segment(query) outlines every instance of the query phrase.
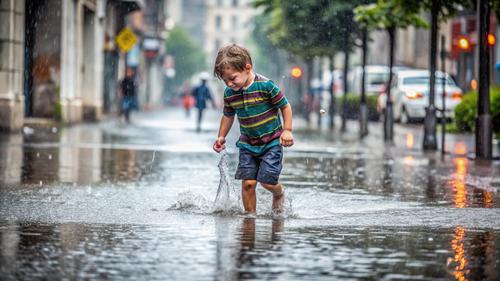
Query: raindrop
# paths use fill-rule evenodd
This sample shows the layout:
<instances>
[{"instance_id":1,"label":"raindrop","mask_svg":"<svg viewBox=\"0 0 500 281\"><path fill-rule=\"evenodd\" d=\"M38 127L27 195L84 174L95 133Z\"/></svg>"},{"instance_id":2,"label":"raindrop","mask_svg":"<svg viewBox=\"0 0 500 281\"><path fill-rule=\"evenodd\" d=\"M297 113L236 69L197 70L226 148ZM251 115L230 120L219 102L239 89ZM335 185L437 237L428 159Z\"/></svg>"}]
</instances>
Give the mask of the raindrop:
<instances>
[{"instance_id":1,"label":"raindrop","mask_svg":"<svg viewBox=\"0 0 500 281\"><path fill-rule=\"evenodd\" d=\"M50 160L52 160L52 155L50 153L48 156L49 161Z\"/></svg>"},{"instance_id":2,"label":"raindrop","mask_svg":"<svg viewBox=\"0 0 500 281\"><path fill-rule=\"evenodd\" d=\"M323 115L327 112L323 109L320 109L319 113L322 115Z\"/></svg>"},{"instance_id":3,"label":"raindrop","mask_svg":"<svg viewBox=\"0 0 500 281\"><path fill-rule=\"evenodd\" d=\"M52 127L52 133L57 133L58 129L56 127Z\"/></svg>"},{"instance_id":4,"label":"raindrop","mask_svg":"<svg viewBox=\"0 0 500 281\"><path fill-rule=\"evenodd\" d=\"M40 157L40 153L38 152L37 151L36 157L39 158Z\"/></svg>"},{"instance_id":5,"label":"raindrop","mask_svg":"<svg viewBox=\"0 0 500 281\"><path fill-rule=\"evenodd\" d=\"M41 187L43 185L43 181L40 181L39 184Z\"/></svg>"}]
</instances>

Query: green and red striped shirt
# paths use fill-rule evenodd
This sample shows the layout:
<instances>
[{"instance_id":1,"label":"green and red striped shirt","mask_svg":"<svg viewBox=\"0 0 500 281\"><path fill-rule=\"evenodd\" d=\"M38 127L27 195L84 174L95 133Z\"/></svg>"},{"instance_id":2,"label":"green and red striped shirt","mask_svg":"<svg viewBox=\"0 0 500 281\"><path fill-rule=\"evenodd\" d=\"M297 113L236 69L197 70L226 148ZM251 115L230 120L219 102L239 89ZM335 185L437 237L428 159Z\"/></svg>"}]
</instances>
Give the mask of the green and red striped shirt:
<instances>
[{"instance_id":1,"label":"green and red striped shirt","mask_svg":"<svg viewBox=\"0 0 500 281\"><path fill-rule=\"evenodd\" d=\"M282 126L278 110L289 103L279 88L273 81L268 79L256 73L254 82L245 90L235 91L227 87L224 92L224 107L223 112L225 116L232 116L237 115L240 125L240 131L241 135L235 146L246 149L251 152L257 155L261 154L271 147L279 145L279 139L282 132Z\"/></svg>"}]
</instances>

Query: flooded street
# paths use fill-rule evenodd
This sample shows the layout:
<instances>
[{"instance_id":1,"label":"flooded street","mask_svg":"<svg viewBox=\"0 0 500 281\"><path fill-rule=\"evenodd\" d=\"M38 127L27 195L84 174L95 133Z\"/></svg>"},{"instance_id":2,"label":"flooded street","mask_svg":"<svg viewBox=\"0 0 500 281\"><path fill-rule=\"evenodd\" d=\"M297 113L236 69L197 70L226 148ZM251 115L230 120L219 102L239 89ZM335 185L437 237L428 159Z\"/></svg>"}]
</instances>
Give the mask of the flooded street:
<instances>
[{"instance_id":1,"label":"flooded street","mask_svg":"<svg viewBox=\"0 0 500 281\"><path fill-rule=\"evenodd\" d=\"M0 149L0 280L64 279L201 280L499 280L500 273L500 162L480 163L467 157L474 143L470 136L449 136L447 146L448 156L421 153L421 127L414 125L396 128L395 145L384 145L378 123L373 124L368 138L359 142L355 123L343 137L336 131L333 136L326 130L296 129L296 145L286 150L281 180L286 189L287 207L284 218L273 218L271 211L271 194L259 187L257 193L257 218L245 217L239 197L240 183L233 178L238 160L238 152L234 145L239 132L236 123L228 140L231 201L222 209L213 205L220 179L219 157L211 148L217 133L219 112L210 111L200 133L196 132L194 116L187 120L179 109L170 108L163 111L136 114L130 126L111 120L96 124L85 124L62 128L35 128L18 135L2 135Z\"/></svg>"}]
</instances>

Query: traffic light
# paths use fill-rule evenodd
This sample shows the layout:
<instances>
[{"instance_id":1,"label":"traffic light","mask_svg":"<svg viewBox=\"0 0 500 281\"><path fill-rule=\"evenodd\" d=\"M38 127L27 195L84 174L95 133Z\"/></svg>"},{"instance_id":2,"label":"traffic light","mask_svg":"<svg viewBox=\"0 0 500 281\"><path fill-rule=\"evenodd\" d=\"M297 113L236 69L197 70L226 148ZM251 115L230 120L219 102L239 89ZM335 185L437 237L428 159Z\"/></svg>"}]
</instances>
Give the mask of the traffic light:
<instances>
[{"instance_id":1,"label":"traffic light","mask_svg":"<svg viewBox=\"0 0 500 281\"><path fill-rule=\"evenodd\" d=\"M294 66L293 68L292 66L290 73L292 77L297 79L301 77L302 75L302 69L300 67L296 66Z\"/></svg>"},{"instance_id":2,"label":"traffic light","mask_svg":"<svg viewBox=\"0 0 500 281\"><path fill-rule=\"evenodd\" d=\"M463 36L462 36L458 38L457 43L458 47L463 50L469 50L470 48L470 43L469 39Z\"/></svg>"},{"instance_id":3,"label":"traffic light","mask_svg":"<svg viewBox=\"0 0 500 281\"><path fill-rule=\"evenodd\" d=\"M494 46L496 42L496 39L494 35L489 33L488 32L487 41L489 46Z\"/></svg>"}]
</instances>

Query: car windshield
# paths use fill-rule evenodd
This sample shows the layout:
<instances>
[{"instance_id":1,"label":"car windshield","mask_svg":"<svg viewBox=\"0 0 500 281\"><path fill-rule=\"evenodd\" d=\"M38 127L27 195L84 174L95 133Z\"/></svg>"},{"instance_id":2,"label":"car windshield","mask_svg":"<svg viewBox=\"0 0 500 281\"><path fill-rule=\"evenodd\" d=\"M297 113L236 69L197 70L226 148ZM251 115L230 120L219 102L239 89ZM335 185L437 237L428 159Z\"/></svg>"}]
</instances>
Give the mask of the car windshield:
<instances>
[{"instance_id":1,"label":"car windshield","mask_svg":"<svg viewBox=\"0 0 500 281\"><path fill-rule=\"evenodd\" d=\"M408 77L403 79L403 84L406 85L428 85L429 83L429 76L423 76L419 77ZM453 86L457 85L454 82L454 81L447 77L446 82L448 86ZM436 84L438 85L442 85L444 77L436 77Z\"/></svg>"},{"instance_id":2,"label":"car windshield","mask_svg":"<svg viewBox=\"0 0 500 281\"><path fill-rule=\"evenodd\" d=\"M375 85L386 84L388 80L389 76L389 74L387 73L367 73L366 83L370 85Z\"/></svg>"}]
</instances>

